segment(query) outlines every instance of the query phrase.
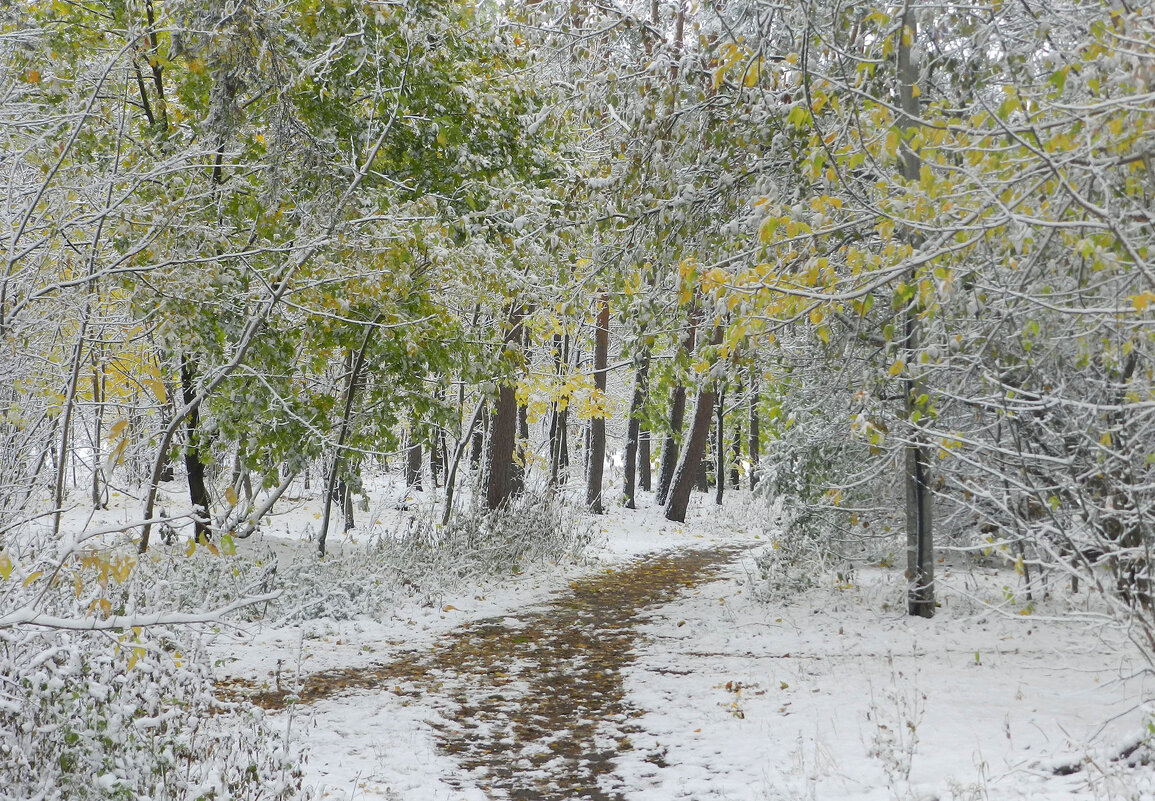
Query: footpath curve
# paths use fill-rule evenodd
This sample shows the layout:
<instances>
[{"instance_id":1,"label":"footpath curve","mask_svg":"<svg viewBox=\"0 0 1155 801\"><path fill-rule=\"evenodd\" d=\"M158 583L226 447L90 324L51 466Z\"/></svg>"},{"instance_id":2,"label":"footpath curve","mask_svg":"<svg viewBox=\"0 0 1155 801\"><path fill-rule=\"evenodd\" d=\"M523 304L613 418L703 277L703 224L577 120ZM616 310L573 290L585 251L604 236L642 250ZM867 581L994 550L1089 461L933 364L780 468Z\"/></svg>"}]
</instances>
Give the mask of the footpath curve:
<instances>
[{"instance_id":1,"label":"footpath curve","mask_svg":"<svg viewBox=\"0 0 1155 801\"><path fill-rule=\"evenodd\" d=\"M668 551L573 581L568 591L550 603L509 616L480 620L451 631L427 653L411 654L390 663L327 671L306 676L294 694L284 690L246 693L238 686L221 688L269 709L308 703L360 690L385 691L432 700L444 719L434 723L440 748L456 760L468 781L500 799L616 801L623 798L613 776L616 757L630 749L631 720L639 714L625 696L622 673L634 660L639 626L656 607L674 600L678 593L708 581L748 546L730 546L705 549ZM644 757L661 766L660 754Z\"/></svg>"}]
</instances>

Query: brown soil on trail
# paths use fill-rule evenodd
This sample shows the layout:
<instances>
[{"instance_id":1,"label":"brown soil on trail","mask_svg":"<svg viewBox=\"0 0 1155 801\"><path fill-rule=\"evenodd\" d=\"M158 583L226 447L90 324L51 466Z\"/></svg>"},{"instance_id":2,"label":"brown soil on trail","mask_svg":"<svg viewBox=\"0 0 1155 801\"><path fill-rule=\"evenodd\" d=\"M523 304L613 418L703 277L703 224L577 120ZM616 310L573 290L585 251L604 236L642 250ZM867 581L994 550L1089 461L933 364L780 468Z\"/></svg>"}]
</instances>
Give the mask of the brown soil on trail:
<instances>
[{"instance_id":1,"label":"brown soil on trail","mask_svg":"<svg viewBox=\"0 0 1155 801\"><path fill-rule=\"evenodd\" d=\"M500 618L486 619L451 631L429 653L409 655L392 663L317 673L304 679L297 693L275 692L243 693L243 682L222 688L228 694L243 694L265 708L280 708L291 702L306 703L356 690L382 690L434 700L445 719L436 725L441 748L456 759L471 780L500 798L541 800L586 799L597 801L620 799L612 774L616 756L630 749L631 719L639 713L625 699L622 673L635 659L636 628L652 607L672 601L680 591L707 581L742 549L735 547L667 553L572 582L568 593L543 607ZM660 754L645 757L661 766Z\"/></svg>"}]
</instances>

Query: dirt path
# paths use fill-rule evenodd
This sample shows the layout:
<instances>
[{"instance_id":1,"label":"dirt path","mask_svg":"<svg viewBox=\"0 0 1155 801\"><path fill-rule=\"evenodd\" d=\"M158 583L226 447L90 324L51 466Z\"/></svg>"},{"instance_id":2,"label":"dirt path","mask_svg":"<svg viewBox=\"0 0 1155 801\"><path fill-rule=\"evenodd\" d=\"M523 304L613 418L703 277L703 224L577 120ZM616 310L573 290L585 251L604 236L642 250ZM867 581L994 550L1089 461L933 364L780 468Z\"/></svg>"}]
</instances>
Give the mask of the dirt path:
<instances>
[{"instance_id":1,"label":"dirt path","mask_svg":"<svg viewBox=\"0 0 1155 801\"><path fill-rule=\"evenodd\" d=\"M653 607L673 600L680 591L710 580L742 547L671 552L575 581L566 594L544 607L501 618L483 620L452 631L431 651L386 664L314 674L306 678L296 695L278 691L249 695L254 702L273 709L291 702L307 703L354 690L383 690L435 700L445 720L437 726L440 746L455 758L472 781L502 799L589 799L599 801L623 798L615 788L612 774L616 756L630 749L631 719L638 714L625 697L621 672L635 660L636 629ZM661 766L661 756L656 754L646 758Z\"/></svg>"}]
</instances>

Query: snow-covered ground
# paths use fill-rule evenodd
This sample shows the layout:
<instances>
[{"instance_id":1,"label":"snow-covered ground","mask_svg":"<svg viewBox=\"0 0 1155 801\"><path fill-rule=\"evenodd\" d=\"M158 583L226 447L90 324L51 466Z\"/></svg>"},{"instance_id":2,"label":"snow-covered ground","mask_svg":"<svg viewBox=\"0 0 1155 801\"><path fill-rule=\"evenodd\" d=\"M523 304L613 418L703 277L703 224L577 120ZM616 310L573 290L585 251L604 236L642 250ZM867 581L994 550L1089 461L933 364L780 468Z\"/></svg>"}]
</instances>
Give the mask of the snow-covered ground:
<instances>
[{"instance_id":1,"label":"snow-covered ground","mask_svg":"<svg viewBox=\"0 0 1155 801\"><path fill-rule=\"evenodd\" d=\"M901 567L870 567L827 579L787 603L769 604L750 597L754 555L774 539L761 510L736 494L722 511L697 495L687 525L670 524L644 495L638 512L615 508L598 522L603 531L585 563L543 566L421 604L400 607L383 620L313 621L290 627L263 625L222 633L213 646L222 674L272 686L291 686L297 676L332 668L380 663L426 649L464 623L499 615L511 619L563 591L572 577L658 550L745 542L754 546L716 580L651 613L625 679L630 701L642 713L611 785L630 799L1110 799L1155 798L1155 770L1110 759L1146 731L1153 683L1125 632L1089 610L1087 594L1069 597L1063 589L1027 608L1009 593L1020 581L1013 570L953 556L939 566L941 609L931 621L903 616ZM486 798L437 747L432 724L441 719L436 700L383 690L359 691L275 715L312 744L307 778L329 798L476 801ZM303 500L292 515L277 519L254 548L279 539L278 547L291 548L316 512ZM1082 769L1068 776L1054 776L1054 767L1082 762Z\"/></svg>"}]
</instances>

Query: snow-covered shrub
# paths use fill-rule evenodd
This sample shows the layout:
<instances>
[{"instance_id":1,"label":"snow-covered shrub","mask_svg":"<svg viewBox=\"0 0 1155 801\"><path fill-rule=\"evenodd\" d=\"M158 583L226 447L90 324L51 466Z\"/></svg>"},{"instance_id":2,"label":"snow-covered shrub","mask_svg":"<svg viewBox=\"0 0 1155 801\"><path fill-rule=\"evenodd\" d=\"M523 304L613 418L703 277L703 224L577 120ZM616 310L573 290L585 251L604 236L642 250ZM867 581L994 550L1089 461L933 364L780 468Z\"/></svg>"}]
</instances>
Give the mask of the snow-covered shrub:
<instances>
[{"instance_id":1,"label":"snow-covered shrub","mask_svg":"<svg viewBox=\"0 0 1155 801\"><path fill-rule=\"evenodd\" d=\"M213 669L200 645L201 632L193 625L148 625L166 602L166 587L153 582L152 560L137 561L123 553L88 551L59 560L53 574L24 568L4 554L0 603L0 706L0 792L4 797L50 799L173 799L294 799L307 795L301 785L303 754L280 727L274 727L261 710L246 704L222 703L213 696ZM30 625L14 619L34 610L45 625ZM124 626L110 627L110 615L125 615Z\"/></svg>"},{"instance_id":2,"label":"snow-covered shrub","mask_svg":"<svg viewBox=\"0 0 1155 801\"><path fill-rule=\"evenodd\" d=\"M288 557L268 553L257 559L215 560L216 568L206 571L202 564L212 565L213 560L187 560L180 564L164 563L164 578L175 597L207 592L213 604L222 605L240 597L278 591L281 595L270 603L253 606L243 615L271 618L286 623L318 618L346 619L378 615L416 596L431 602L443 593L488 576L515 573L528 563L577 557L593 538L593 526L577 509L550 495L527 493L496 513L470 509L441 527L432 510L422 510L408 520L405 529L375 537L343 554L331 552L320 560L312 550Z\"/></svg>"},{"instance_id":3,"label":"snow-covered shrub","mask_svg":"<svg viewBox=\"0 0 1155 801\"><path fill-rule=\"evenodd\" d=\"M793 413L780 419L768 448L758 492L770 508L776 532L771 547L758 559L755 592L766 599L782 600L810 588L850 560L875 559L895 548L894 519L902 511L895 487L896 470L890 460L867 441L853 436L845 414L827 413L821 407Z\"/></svg>"}]
</instances>

